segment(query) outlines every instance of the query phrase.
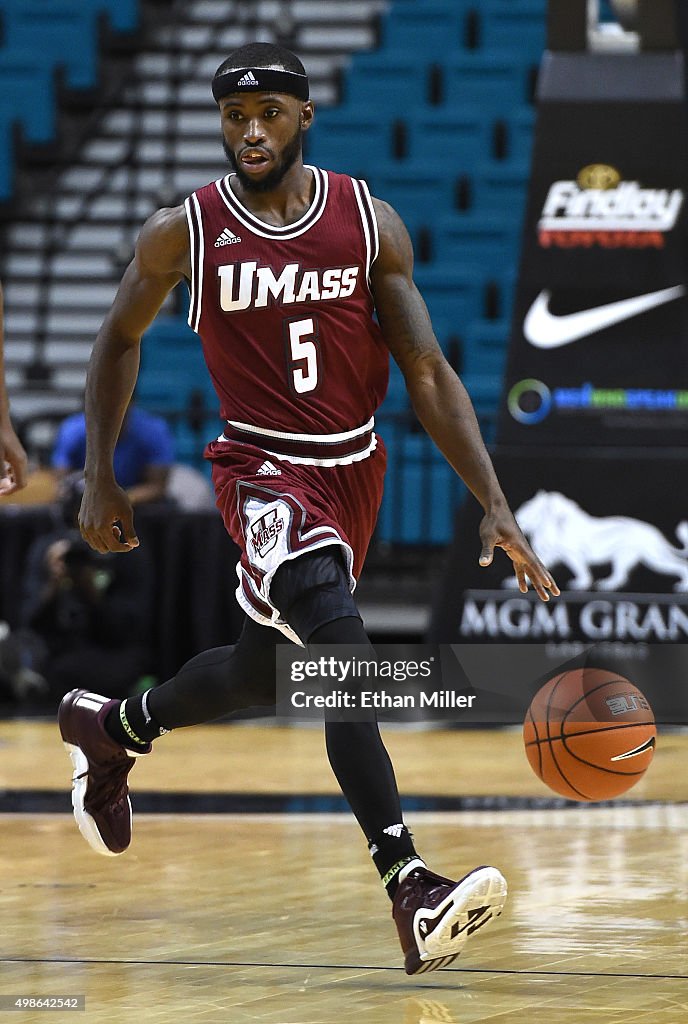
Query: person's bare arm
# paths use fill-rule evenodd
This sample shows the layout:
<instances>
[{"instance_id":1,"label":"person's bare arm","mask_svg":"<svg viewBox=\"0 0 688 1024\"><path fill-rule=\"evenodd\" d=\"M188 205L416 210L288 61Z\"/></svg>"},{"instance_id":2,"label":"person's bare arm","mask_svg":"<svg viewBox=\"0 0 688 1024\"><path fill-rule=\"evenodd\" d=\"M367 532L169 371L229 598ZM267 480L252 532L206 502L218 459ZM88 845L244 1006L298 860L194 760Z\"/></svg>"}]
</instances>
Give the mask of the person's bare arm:
<instances>
[{"instance_id":1,"label":"person's bare arm","mask_svg":"<svg viewBox=\"0 0 688 1024\"><path fill-rule=\"evenodd\" d=\"M189 239L184 207L159 210L146 222L139 237L134 257L124 275L112 307L97 336L88 369L85 404L87 431L85 488L79 520L83 538L97 551L126 551L138 545L133 523L132 505L125 491L116 484L113 469L114 450L138 374L141 336L153 320L167 295L183 277L190 277Z\"/></svg>"},{"instance_id":2,"label":"person's bare arm","mask_svg":"<svg viewBox=\"0 0 688 1024\"><path fill-rule=\"evenodd\" d=\"M484 444L470 398L458 377L447 362L434 335L427 308L413 280L413 252L408 232L396 212L383 201L374 200L380 235L380 253L371 270L371 284L379 320L386 343L403 374L414 410L426 431L481 504L485 513L480 528L481 544L480 565L491 564L495 547L502 547L512 560L520 591L527 592L527 577L542 600L559 593L556 583L530 547L514 519L498 481L489 455Z\"/></svg>"},{"instance_id":3,"label":"person's bare arm","mask_svg":"<svg viewBox=\"0 0 688 1024\"><path fill-rule=\"evenodd\" d=\"M24 487L27 481L27 456L13 429L9 412L9 402L5 386L4 363L4 324L2 287L0 284L0 495L7 495Z\"/></svg>"},{"instance_id":4,"label":"person's bare arm","mask_svg":"<svg viewBox=\"0 0 688 1024\"><path fill-rule=\"evenodd\" d=\"M129 488L127 493L131 506L164 500L166 496L170 470L170 465L150 465L145 468L143 481Z\"/></svg>"}]
</instances>

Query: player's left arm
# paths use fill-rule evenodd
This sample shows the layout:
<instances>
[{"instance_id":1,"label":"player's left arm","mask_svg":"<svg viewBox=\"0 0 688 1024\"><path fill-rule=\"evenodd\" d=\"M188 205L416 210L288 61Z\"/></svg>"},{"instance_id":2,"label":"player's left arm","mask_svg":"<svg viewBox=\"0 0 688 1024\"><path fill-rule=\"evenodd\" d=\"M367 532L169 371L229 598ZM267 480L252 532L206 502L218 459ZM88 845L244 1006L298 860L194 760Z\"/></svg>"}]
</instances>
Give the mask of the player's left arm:
<instances>
[{"instance_id":1,"label":"player's left arm","mask_svg":"<svg viewBox=\"0 0 688 1024\"><path fill-rule=\"evenodd\" d=\"M483 441L471 401L462 383L445 358L435 337L427 308L413 280L413 251L408 233L401 219L387 203L374 199L380 238L379 254L371 270L371 286L383 335L392 355L402 371L414 410L426 431L481 504L485 514L480 526L481 546L480 565L491 565L495 546L503 548L511 559L521 592L527 592L527 576L542 601L560 593L551 575L531 548L516 522L500 486L491 460Z\"/></svg>"}]
</instances>

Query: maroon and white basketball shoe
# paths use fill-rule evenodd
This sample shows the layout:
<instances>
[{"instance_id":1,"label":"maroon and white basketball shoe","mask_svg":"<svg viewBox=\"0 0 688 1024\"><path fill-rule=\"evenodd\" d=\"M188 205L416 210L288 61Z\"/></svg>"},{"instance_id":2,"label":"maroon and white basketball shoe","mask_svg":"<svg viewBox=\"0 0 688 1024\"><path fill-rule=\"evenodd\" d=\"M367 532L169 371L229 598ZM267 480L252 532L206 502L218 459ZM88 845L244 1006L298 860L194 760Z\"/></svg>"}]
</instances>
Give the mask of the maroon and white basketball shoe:
<instances>
[{"instance_id":1,"label":"maroon and white basketball shoe","mask_svg":"<svg viewBox=\"0 0 688 1024\"><path fill-rule=\"evenodd\" d=\"M132 814L127 781L128 774L140 754L129 750L116 742L105 732L104 721L112 707L118 705L121 701L76 688L65 695L58 710L58 723L63 741L73 765L72 802L75 819L81 833L95 851L106 856L114 856L123 853L131 843ZM143 753L149 753L152 748L150 743Z\"/></svg>"},{"instance_id":2,"label":"maroon and white basketball shoe","mask_svg":"<svg viewBox=\"0 0 688 1024\"><path fill-rule=\"evenodd\" d=\"M462 951L469 937L501 915L507 896L507 882L495 867L484 866L475 869L457 882L433 873L424 867L415 869L400 883L394 899L392 912L405 957L405 971L410 975L434 970L445 967L452 963Z\"/></svg>"}]
</instances>

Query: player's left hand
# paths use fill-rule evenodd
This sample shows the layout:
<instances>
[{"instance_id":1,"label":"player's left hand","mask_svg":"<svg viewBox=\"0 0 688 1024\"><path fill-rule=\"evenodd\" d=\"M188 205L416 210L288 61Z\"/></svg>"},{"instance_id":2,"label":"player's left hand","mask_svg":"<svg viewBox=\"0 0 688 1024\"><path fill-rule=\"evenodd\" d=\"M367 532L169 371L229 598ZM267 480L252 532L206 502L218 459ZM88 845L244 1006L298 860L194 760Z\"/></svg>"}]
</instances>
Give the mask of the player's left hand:
<instances>
[{"instance_id":1,"label":"player's left hand","mask_svg":"<svg viewBox=\"0 0 688 1024\"><path fill-rule=\"evenodd\" d=\"M487 567L492 563L495 547L501 547L512 560L515 574L521 593L527 593L529 580L541 600L548 601L551 595L558 596L560 591L552 576L534 552L520 529L513 515L509 509L486 513L480 525L480 535L482 543L482 549L479 561L480 567Z\"/></svg>"}]
</instances>

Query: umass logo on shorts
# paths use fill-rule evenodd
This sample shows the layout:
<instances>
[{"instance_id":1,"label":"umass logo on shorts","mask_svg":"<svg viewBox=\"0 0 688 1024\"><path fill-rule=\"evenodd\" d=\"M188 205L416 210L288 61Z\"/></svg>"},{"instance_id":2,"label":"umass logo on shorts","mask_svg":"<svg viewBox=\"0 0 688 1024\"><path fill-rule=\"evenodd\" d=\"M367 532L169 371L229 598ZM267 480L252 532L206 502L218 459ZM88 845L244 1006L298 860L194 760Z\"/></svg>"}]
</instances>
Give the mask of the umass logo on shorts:
<instances>
[{"instance_id":1,"label":"umass logo on shorts","mask_svg":"<svg viewBox=\"0 0 688 1024\"><path fill-rule=\"evenodd\" d=\"M278 508L272 508L252 523L250 528L252 536L251 541L254 551L258 556L263 557L276 546L278 535L284 528L284 519L278 516Z\"/></svg>"}]
</instances>

